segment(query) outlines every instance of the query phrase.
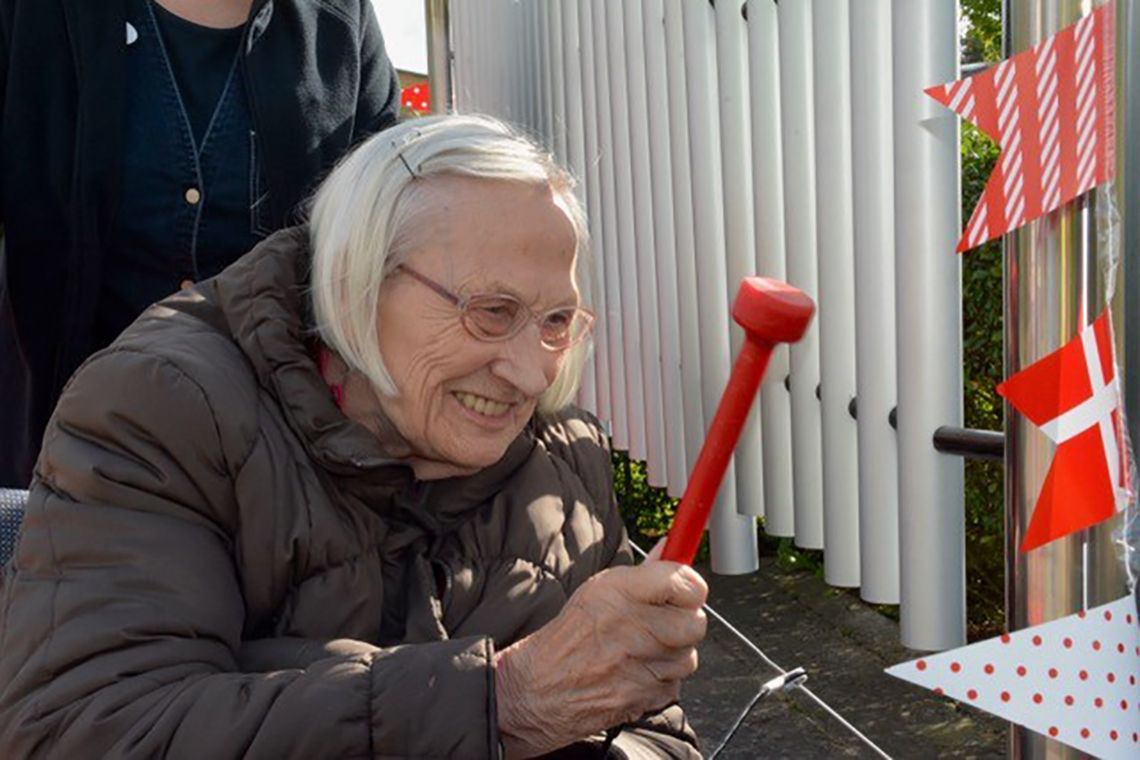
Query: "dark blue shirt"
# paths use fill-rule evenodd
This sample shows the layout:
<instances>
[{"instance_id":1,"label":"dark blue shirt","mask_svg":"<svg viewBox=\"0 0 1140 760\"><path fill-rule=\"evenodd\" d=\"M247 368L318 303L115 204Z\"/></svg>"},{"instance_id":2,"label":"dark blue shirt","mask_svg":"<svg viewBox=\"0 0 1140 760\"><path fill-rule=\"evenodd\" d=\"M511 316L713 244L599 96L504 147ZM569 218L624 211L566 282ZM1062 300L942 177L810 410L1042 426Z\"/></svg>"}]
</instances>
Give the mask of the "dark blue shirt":
<instances>
[{"instance_id":1,"label":"dark blue shirt","mask_svg":"<svg viewBox=\"0 0 1140 760\"><path fill-rule=\"evenodd\" d=\"M198 281L212 276L251 248L264 234L257 210L263 193L242 70L243 28L214 29L196 25L168 12L150 0L128 0L126 137L121 200L102 270L95 336L98 345L106 345L150 304L179 289L185 281Z\"/></svg>"}]
</instances>

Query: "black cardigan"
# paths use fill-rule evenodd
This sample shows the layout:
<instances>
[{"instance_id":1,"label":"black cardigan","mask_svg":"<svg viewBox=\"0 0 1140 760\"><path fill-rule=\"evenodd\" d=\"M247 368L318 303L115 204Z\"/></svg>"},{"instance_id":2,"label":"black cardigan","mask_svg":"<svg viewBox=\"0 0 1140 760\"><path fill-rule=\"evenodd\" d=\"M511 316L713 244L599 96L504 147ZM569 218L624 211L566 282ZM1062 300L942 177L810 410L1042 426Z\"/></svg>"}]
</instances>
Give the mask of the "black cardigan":
<instances>
[{"instance_id":1,"label":"black cardigan","mask_svg":"<svg viewBox=\"0 0 1140 760\"><path fill-rule=\"evenodd\" d=\"M0 273L0 285L6 284L16 334L30 380L29 433L20 437L37 442L64 381L91 351L91 331L102 270L103 240L115 214L123 150L126 30L124 0L0 0L0 222L4 227L6 262ZM287 226L297 205L338 158L356 141L395 122L399 112L399 87L369 0L255 0L242 42L245 82L268 190L269 218L275 227ZM10 431L0 430L0 458L13 456ZM9 366L21 358L3 354L0 363ZM4 405L12 401L7 389L0 387Z\"/></svg>"}]
</instances>

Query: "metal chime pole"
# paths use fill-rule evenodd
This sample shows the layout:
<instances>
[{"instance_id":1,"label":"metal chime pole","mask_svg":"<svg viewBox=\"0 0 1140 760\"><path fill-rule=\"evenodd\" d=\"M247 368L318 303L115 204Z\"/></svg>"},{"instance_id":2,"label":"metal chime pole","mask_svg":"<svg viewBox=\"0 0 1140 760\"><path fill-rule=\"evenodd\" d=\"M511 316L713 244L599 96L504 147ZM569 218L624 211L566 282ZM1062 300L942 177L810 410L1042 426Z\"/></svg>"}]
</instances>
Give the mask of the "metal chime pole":
<instances>
[{"instance_id":1,"label":"metal chime pole","mask_svg":"<svg viewBox=\"0 0 1140 760\"><path fill-rule=\"evenodd\" d=\"M1111 535L1121 525L1118 518L1020 555L1018 550L1055 450L1042 432L1006 406L1006 557L1006 613L1010 631L1048 622L1120 597L1125 591L1123 568ZM1098 244L1096 190L1005 236L1005 376L1023 369L1067 342L1096 317L1105 306L1105 270ZM1102 3L1088 0L1005 0L1005 54L1012 57L1070 25ZM1014 726L1010 738L1010 758L1076 758L1084 755L1039 734ZM1122 286L1113 301L1118 309L1124 302ZM1125 112L1118 98L1117 114ZM1121 210L1119 191L1114 202Z\"/></svg>"},{"instance_id":2,"label":"metal chime pole","mask_svg":"<svg viewBox=\"0 0 1140 760\"><path fill-rule=\"evenodd\" d=\"M449 0L425 0L425 13L428 55L428 68L432 113L442 114L453 110L454 104L452 89L452 81L449 8Z\"/></svg>"},{"instance_id":3,"label":"metal chime pole","mask_svg":"<svg viewBox=\"0 0 1140 760\"><path fill-rule=\"evenodd\" d=\"M928 650L953 648L965 643L965 605L963 471L962 460L935 452L931 444L935 429L944 424L961 425L962 414L960 286L960 263L954 251L959 229L959 166L958 117L925 95L924 88L958 78L958 3L953 0L892 0L892 16L897 344L900 589L900 627L903 646Z\"/></svg>"}]
</instances>

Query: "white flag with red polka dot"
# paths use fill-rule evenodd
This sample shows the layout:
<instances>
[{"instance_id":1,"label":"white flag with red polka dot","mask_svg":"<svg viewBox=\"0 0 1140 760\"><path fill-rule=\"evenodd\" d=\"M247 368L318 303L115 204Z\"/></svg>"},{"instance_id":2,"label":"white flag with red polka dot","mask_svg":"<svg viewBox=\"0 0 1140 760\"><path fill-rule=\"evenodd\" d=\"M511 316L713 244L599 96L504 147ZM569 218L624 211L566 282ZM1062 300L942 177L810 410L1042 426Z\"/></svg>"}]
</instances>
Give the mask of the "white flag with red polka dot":
<instances>
[{"instance_id":1,"label":"white flag with red polka dot","mask_svg":"<svg viewBox=\"0 0 1140 760\"><path fill-rule=\"evenodd\" d=\"M935 654L888 668L885 672L986 711L1088 753L1103 758L1140 758L1140 628L1134 596L1129 597L1061 619L946 652Z\"/></svg>"},{"instance_id":2,"label":"white flag with red polka dot","mask_svg":"<svg viewBox=\"0 0 1140 760\"><path fill-rule=\"evenodd\" d=\"M430 98L430 87L427 83L423 84L410 85L401 89L401 106L421 114L430 113L431 109Z\"/></svg>"}]
</instances>

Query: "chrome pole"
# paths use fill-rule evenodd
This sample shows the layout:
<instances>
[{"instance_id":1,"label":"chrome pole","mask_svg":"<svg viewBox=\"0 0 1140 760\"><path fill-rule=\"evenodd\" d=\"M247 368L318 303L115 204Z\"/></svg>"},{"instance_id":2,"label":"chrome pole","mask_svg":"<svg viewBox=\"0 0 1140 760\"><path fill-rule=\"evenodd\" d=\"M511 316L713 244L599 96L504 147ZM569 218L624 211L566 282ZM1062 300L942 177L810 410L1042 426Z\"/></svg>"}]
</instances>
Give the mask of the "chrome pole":
<instances>
[{"instance_id":1,"label":"chrome pole","mask_svg":"<svg viewBox=\"0 0 1140 760\"><path fill-rule=\"evenodd\" d=\"M452 53L450 38L449 0L425 0L425 12L428 54L428 71L432 113L445 113L454 109L454 102L452 84Z\"/></svg>"},{"instance_id":2,"label":"chrome pole","mask_svg":"<svg viewBox=\"0 0 1140 760\"><path fill-rule=\"evenodd\" d=\"M1023 369L1069 341L1105 307L1104 252L1098 249L1096 202L1103 189L1086 194L1005 237L1005 376ZM1120 597L1125 591L1123 568L1111 535L1121 526L1118 518L1023 554L1017 552L1053 457L1054 447L1042 432L1007 406L1006 483L1006 613L1010 631L1048 622ZM1008 57L1025 50L1070 25L1102 3L1089 0L1005 0L1005 52ZM1010 736L1010 758L1077 758L1083 754L1034 732L1013 725ZM1123 300L1119 295L1113 302L1119 307Z\"/></svg>"}]
</instances>

